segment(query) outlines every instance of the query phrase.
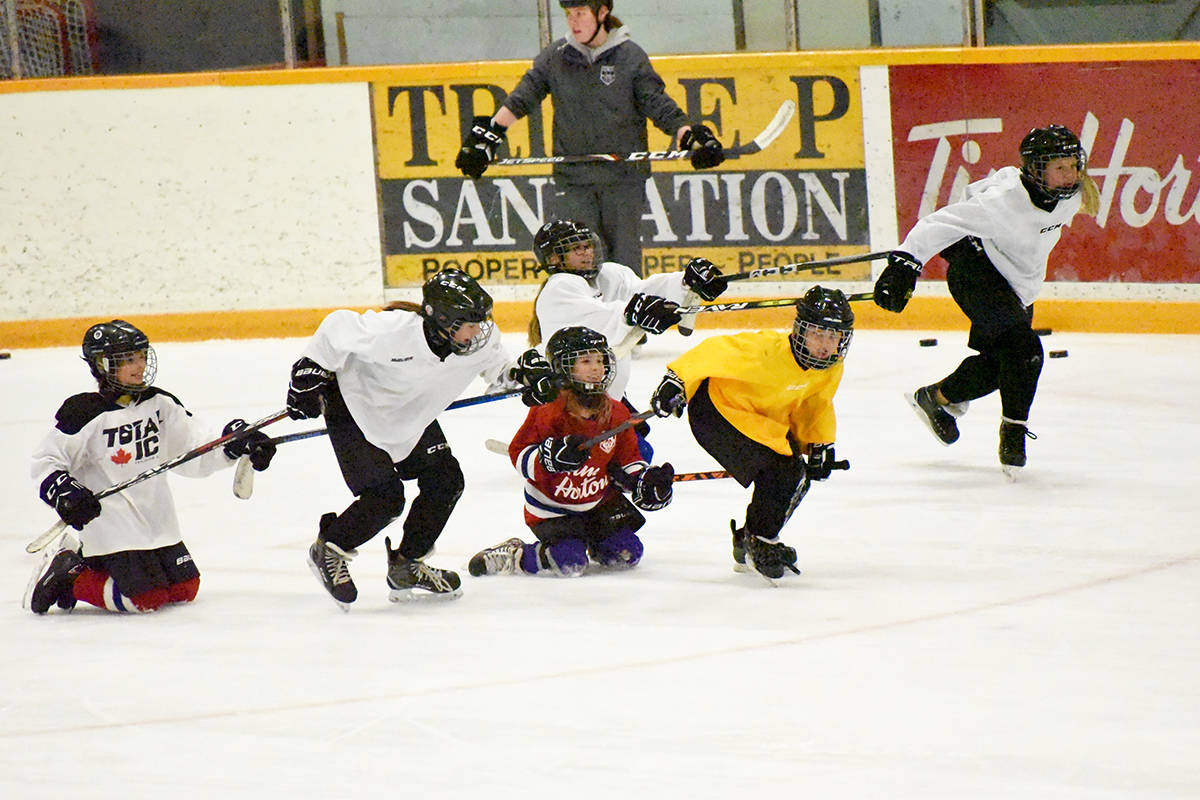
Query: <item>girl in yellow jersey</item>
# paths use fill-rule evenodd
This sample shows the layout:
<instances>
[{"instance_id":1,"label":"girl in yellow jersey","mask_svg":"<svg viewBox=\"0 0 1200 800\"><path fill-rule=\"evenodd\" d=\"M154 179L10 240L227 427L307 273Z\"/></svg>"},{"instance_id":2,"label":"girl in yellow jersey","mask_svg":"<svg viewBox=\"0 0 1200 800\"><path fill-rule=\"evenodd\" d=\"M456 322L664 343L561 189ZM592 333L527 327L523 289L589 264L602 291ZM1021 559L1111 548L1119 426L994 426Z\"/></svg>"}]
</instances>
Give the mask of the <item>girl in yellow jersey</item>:
<instances>
[{"instance_id":1,"label":"girl in yellow jersey","mask_svg":"<svg viewBox=\"0 0 1200 800\"><path fill-rule=\"evenodd\" d=\"M810 481L827 479L832 470L849 466L834 459L836 427L833 399L843 374L843 361L853 335L854 315L843 292L817 286L808 291L799 305L792 332L766 331L710 337L669 364L667 372L651 398L651 406L658 416L681 416L685 407L695 440L744 486L754 486L743 527L731 521L735 570L745 571L747 564L769 578L780 578L786 569L797 573L795 550L779 541L779 532L810 487Z\"/></svg>"}]
</instances>

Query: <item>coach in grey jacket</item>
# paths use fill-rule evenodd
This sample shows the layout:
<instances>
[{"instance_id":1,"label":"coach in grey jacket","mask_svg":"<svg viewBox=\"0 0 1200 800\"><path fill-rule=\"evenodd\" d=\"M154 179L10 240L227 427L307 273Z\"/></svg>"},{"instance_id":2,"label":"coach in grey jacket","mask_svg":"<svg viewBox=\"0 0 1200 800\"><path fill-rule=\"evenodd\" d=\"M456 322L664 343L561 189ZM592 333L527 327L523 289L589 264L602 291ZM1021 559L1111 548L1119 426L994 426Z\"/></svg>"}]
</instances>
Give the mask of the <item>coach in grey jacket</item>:
<instances>
[{"instance_id":1,"label":"coach in grey jacket","mask_svg":"<svg viewBox=\"0 0 1200 800\"><path fill-rule=\"evenodd\" d=\"M691 162L696 169L718 166L725 157L720 143L706 126L689 124L682 110L665 92L665 83L652 67L645 51L632 40L625 26L611 13L613 0L560 0L571 33L540 52L518 85L502 103L494 118L475 117L455 164L466 175L478 179L487 168L510 125L536 108L549 93L553 106L553 151L555 155L621 154L648 150L646 119L672 138L679 148L691 150ZM645 205L644 184L651 170L647 161L554 164L555 191L550 213L556 218L579 221L598 233L606 247L606 259L626 265L642 275L642 255L639 228Z\"/></svg>"}]
</instances>

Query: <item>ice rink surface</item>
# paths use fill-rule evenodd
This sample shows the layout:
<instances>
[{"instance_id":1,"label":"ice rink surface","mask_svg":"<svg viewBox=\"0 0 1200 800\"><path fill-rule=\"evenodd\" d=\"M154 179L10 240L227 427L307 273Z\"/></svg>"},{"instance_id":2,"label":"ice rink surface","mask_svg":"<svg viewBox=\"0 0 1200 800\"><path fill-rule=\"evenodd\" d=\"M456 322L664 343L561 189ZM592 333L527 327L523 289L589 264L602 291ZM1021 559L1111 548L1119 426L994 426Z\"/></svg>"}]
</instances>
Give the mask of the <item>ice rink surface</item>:
<instances>
[{"instance_id":1,"label":"ice rink surface","mask_svg":"<svg viewBox=\"0 0 1200 800\"><path fill-rule=\"evenodd\" d=\"M0 796L7 798L461 798L764 797L937 799L1033 798L1193 799L1200 796L1200 337L1052 334L1043 344L1071 355L1046 362L1031 422L1030 465L1014 484L1002 477L996 456L999 403L995 396L973 403L956 446L944 448L920 425L900 394L943 377L966 354L964 333L858 331L838 399L838 452L853 468L815 486L783 532L804 571L773 588L755 575L731 571L728 519L741 519L749 493L728 480L677 484L673 505L647 517L644 562L630 573L591 573L577 579L467 576L464 563L477 549L523 534L520 482L506 460L484 450L483 439L510 437L525 413L517 399L446 412L440 419L467 476L467 489L430 563L463 571L464 596L448 603L388 604L382 534L350 565L361 595L352 612L342 614L312 576L304 560L321 512L341 509L350 501L325 438L284 445L247 502L232 497L232 470L201 480L170 477L186 540L204 577L197 602L146 616L119 616L89 608L37 618L19 605L34 560L23 547L56 519L28 479L28 457L67 395L91 388L76 348L17 351L0 365L3 506L0 692ZM302 339L157 345L160 384L218 430L234 415L255 420L283 407L288 372ZM715 467L679 419L654 422L651 442L681 472ZM667 361L694 342L672 332L653 340L637 359L630 397L643 408ZM315 426L286 420L268 429L278 434Z\"/></svg>"}]
</instances>

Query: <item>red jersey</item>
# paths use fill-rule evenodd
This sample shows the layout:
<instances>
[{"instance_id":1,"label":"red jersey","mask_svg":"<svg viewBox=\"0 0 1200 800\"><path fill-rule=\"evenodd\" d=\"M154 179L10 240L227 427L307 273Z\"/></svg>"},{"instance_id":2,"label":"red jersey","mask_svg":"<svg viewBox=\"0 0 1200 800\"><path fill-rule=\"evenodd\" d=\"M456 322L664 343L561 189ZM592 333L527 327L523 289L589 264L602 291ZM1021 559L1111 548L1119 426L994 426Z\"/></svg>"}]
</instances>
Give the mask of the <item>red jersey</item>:
<instances>
[{"instance_id":1,"label":"red jersey","mask_svg":"<svg viewBox=\"0 0 1200 800\"><path fill-rule=\"evenodd\" d=\"M641 458L634 429L629 428L593 446L588 459L580 469L567 473L550 473L545 470L537 456L538 447L547 437L560 437L574 434L588 438L624 423L631 415L623 404L610 400L610 419L602 425L595 420L569 415L566 410L567 393L563 391L555 401L530 409L524 423L512 440L509 447L510 457L518 471L526 479L525 494L525 520L530 526L547 519L591 510L613 491L620 490L611 485L608 470L610 462L623 467L628 473L635 474L648 466Z\"/></svg>"}]
</instances>

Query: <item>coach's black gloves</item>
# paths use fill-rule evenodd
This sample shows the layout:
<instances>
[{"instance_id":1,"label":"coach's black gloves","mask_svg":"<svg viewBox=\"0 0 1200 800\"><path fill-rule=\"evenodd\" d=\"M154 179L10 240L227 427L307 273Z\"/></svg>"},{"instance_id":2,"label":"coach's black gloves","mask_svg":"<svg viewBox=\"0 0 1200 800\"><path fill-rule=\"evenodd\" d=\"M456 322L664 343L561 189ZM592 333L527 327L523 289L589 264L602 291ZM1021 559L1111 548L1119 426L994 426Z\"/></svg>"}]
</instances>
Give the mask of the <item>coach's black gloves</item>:
<instances>
[{"instance_id":1,"label":"coach's black gloves","mask_svg":"<svg viewBox=\"0 0 1200 800\"><path fill-rule=\"evenodd\" d=\"M685 285L706 301L711 302L721 295L728 287L728 280L711 261L703 258L694 258L686 265L683 280Z\"/></svg>"},{"instance_id":2,"label":"coach's black gloves","mask_svg":"<svg viewBox=\"0 0 1200 800\"><path fill-rule=\"evenodd\" d=\"M911 255L902 251L891 251L887 258L888 263L874 285L873 300L881 308L888 311L898 313L904 309L912 295L922 270L922 264Z\"/></svg>"},{"instance_id":3,"label":"coach's black gloves","mask_svg":"<svg viewBox=\"0 0 1200 800\"><path fill-rule=\"evenodd\" d=\"M641 328L651 333L660 334L672 326L678 324L682 318L678 311L678 304L659 296L637 293L632 296L624 310L625 321L628 325Z\"/></svg>"},{"instance_id":4,"label":"coach's black gloves","mask_svg":"<svg viewBox=\"0 0 1200 800\"><path fill-rule=\"evenodd\" d=\"M722 146L708 127L700 124L691 126L682 136L680 142L680 148L684 150L691 150L690 160L694 169L705 169L719 166L726 158Z\"/></svg>"},{"instance_id":5,"label":"coach's black gloves","mask_svg":"<svg viewBox=\"0 0 1200 800\"><path fill-rule=\"evenodd\" d=\"M671 501L673 493L674 468L669 462L660 466L648 467L638 474L632 495L632 501L638 508L648 511L655 511L666 507Z\"/></svg>"},{"instance_id":6,"label":"coach's black gloves","mask_svg":"<svg viewBox=\"0 0 1200 800\"><path fill-rule=\"evenodd\" d=\"M487 116L475 116L472 121L472 126L465 136L454 165L465 175L475 179L480 178L493 159L497 150L505 140L506 128L495 123Z\"/></svg>"},{"instance_id":7,"label":"coach's black gloves","mask_svg":"<svg viewBox=\"0 0 1200 800\"><path fill-rule=\"evenodd\" d=\"M267 434L259 430L251 433L242 438L231 441L223 446L224 453L231 459L237 459L244 455L249 456L251 464L255 471L263 471L269 466L276 452L276 446ZM222 432L223 436L230 435L247 427L247 423L238 417L226 424Z\"/></svg>"},{"instance_id":8,"label":"coach's black gloves","mask_svg":"<svg viewBox=\"0 0 1200 800\"><path fill-rule=\"evenodd\" d=\"M509 371L509 379L518 383L523 387L522 400L527 406L532 407L551 402L558 396L560 384L549 363L536 349L529 349L523 353Z\"/></svg>"},{"instance_id":9,"label":"coach's black gloves","mask_svg":"<svg viewBox=\"0 0 1200 800\"><path fill-rule=\"evenodd\" d=\"M60 470L49 474L40 487L40 495L45 502L53 507L63 521L77 530L82 530L84 526L101 514L101 506L99 501L91 490L81 484L66 471Z\"/></svg>"},{"instance_id":10,"label":"coach's black gloves","mask_svg":"<svg viewBox=\"0 0 1200 800\"><path fill-rule=\"evenodd\" d=\"M674 416L681 417L687 401L685 387L676 374L668 370L653 394L650 401L651 408L657 416L662 417Z\"/></svg>"},{"instance_id":11,"label":"coach's black gloves","mask_svg":"<svg viewBox=\"0 0 1200 800\"><path fill-rule=\"evenodd\" d=\"M589 452L580 447L587 440L579 435L572 434L564 437L548 437L538 446L538 458L543 467L547 472L554 473L571 472L580 468L588 460Z\"/></svg>"},{"instance_id":12,"label":"coach's black gloves","mask_svg":"<svg viewBox=\"0 0 1200 800\"><path fill-rule=\"evenodd\" d=\"M287 409L289 417L293 419L308 419L320 416L323 410L322 405L324 392L334 377L333 373L325 369L307 357L302 357L292 365L291 379L287 395Z\"/></svg>"}]
</instances>

